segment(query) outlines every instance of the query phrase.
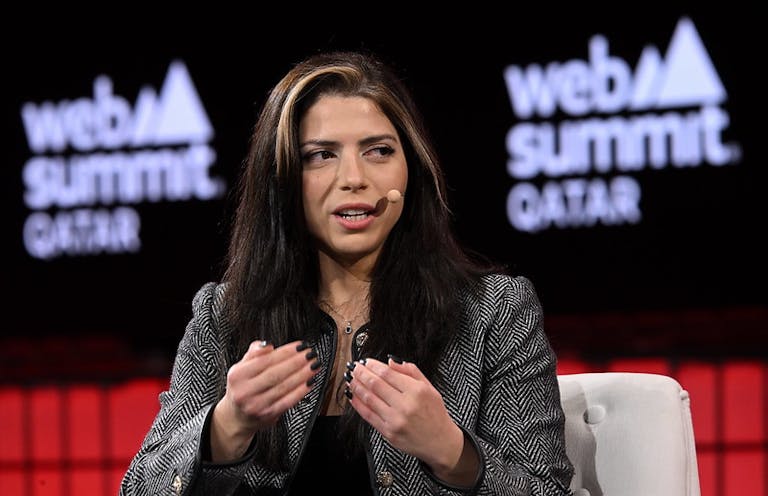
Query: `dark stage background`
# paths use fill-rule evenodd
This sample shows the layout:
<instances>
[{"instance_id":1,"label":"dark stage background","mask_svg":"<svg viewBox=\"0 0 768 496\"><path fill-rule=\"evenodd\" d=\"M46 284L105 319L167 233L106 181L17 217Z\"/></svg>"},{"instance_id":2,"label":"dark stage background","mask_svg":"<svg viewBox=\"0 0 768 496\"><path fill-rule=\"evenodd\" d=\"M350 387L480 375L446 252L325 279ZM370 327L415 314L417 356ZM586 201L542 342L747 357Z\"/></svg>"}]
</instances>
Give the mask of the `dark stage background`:
<instances>
[{"instance_id":1,"label":"dark stage background","mask_svg":"<svg viewBox=\"0 0 768 496\"><path fill-rule=\"evenodd\" d=\"M188 143L100 146L100 136L109 132L76 118L78 100L90 100L96 120L107 113L107 98L98 99L94 84L99 75L109 77L112 97L122 99L138 115L139 91L146 86L159 93L173 61L182 61L213 132L200 143L216 154L206 174L230 188L246 149L250 128L268 89L293 62L320 48L363 48L375 50L402 68L425 113L446 169L457 232L471 247L533 278L549 315L632 314L637 312L738 311L765 305L764 168L762 141L763 99L753 67L757 36L750 13L666 9L662 11L610 15L584 12L573 16L493 17L484 22L468 16L464 24L391 24L370 29L305 25L277 37L267 30L236 23L216 36L199 26L169 21L117 27L94 23L87 29L66 29L67 23L37 26L42 42L8 51L5 64L3 201L6 302L11 319L5 333L18 336L66 336L109 333L143 348L159 347L170 353L188 318L190 297L203 282L217 278L226 243L229 191L207 200L84 201L78 204L34 209L25 204L24 165L41 156L74 162L77 157L185 148ZM523 119L514 113L504 77L505 67L589 62L589 40L598 33L608 41L608 57L621 60L634 72L645 46L655 46L663 58L680 19L690 18L726 94L716 106L728 118L717 138L739 158L718 166L699 160L696 166L676 167L668 158L657 170L644 161L637 170L622 172L609 164L609 171L517 180L507 172L506 134L520 122L557 125L585 120L697 113L703 105L687 104L642 110L590 111L578 117L557 109L552 116ZM550 227L532 233L515 229L507 216L507 196L516 183L527 181L541 193L549 179L562 186L567 179L598 180L605 186L617 175L629 176L639 188L640 222L609 225ZM50 218L80 209L113 211L127 205L139 216L138 252L69 254L64 247L47 259L32 257L24 243L24 228L33 212L47 212ZM97 141L86 150L77 150L67 141L63 150L32 151L20 111L26 102L41 106L44 101L56 106L62 123L68 118ZM755 342L765 343L761 329L749 328L749 333L717 344L715 351L756 352ZM43 238L55 239L55 221L50 220ZM584 336L564 336L575 347Z\"/></svg>"},{"instance_id":2,"label":"dark stage background","mask_svg":"<svg viewBox=\"0 0 768 496\"><path fill-rule=\"evenodd\" d=\"M766 197L765 98L760 73L763 33L754 10L665 7L628 9L618 12L571 10L448 12L449 21L418 21L387 10L352 23L330 16L287 23L266 17L198 15L192 20L148 12L134 18L81 21L17 19L25 37L3 33L2 163L4 324L0 370L8 386L62 381L112 381L141 377L165 377L191 311L191 297L203 283L219 278L226 244L231 187L247 149L250 128L270 87L296 60L324 48L362 48L374 50L401 68L426 117L446 171L457 234L472 248L533 279L545 308L547 333L563 359L582 360L596 370L615 358L658 358L671 365L685 359L717 364L743 360L760 364L760 398L766 398L765 366L768 324L765 253ZM643 122L663 136L656 162L642 153L632 165L613 154L603 165L561 174L513 177L506 167L512 151L524 155L538 146L552 154L566 149L546 147L550 129L577 143L582 132L642 133ZM143 157L157 165L168 159L180 167L173 192L159 180L139 198L88 196L95 164L110 168L124 187ZM508 209L516 205L530 208L519 215L542 223L534 232L515 228ZM610 106L610 97L623 91L616 77L625 66L635 98ZM591 227L582 212L581 187L589 193L586 210L604 216ZM512 191L529 193L527 205L510 200ZM630 189L610 192L617 177ZM538 112L525 116L525 97ZM548 94L559 104L547 111ZM640 86L651 87L643 101Z\"/></svg>"}]
</instances>

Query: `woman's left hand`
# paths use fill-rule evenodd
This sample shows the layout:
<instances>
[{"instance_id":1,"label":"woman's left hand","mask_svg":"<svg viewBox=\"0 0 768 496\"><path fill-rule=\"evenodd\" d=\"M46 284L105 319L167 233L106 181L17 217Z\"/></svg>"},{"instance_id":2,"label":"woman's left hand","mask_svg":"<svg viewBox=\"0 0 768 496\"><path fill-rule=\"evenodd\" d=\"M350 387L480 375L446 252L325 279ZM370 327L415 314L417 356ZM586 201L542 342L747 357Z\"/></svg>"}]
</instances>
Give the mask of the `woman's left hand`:
<instances>
[{"instance_id":1,"label":"woman's left hand","mask_svg":"<svg viewBox=\"0 0 768 496\"><path fill-rule=\"evenodd\" d=\"M393 446L420 459L430 467L437 476L445 480L453 479L468 467L461 467L467 460L465 449L471 450L476 467L476 454L471 446L465 447L464 434L449 415L439 392L412 362L398 363L391 359L386 364L374 359L366 359L365 363L357 362L351 373L352 380L347 384L352 395L350 402L354 409Z\"/></svg>"}]
</instances>

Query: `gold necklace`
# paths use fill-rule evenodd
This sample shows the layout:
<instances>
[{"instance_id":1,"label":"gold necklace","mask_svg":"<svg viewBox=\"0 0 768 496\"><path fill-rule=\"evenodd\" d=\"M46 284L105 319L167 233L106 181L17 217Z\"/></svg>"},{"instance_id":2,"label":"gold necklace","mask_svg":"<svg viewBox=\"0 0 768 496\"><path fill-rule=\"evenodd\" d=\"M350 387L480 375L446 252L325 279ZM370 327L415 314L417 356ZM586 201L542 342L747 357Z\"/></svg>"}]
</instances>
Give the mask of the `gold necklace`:
<instances>
[{"instance_id":1,"label":"gold necklace","mask_svg":"<svg viewBox=\"0 0 768 496\"><path fill-rule=\"evenodd\" d=\"M320 300L319 304L334 314L346 323L344 330L345 335L351 334L353 330L352 323L364 315L367 311L367 308L361 311L350 319L347 318L341 314L339 310L332 305L326 300Z\"/></svg>"}]
</instances>

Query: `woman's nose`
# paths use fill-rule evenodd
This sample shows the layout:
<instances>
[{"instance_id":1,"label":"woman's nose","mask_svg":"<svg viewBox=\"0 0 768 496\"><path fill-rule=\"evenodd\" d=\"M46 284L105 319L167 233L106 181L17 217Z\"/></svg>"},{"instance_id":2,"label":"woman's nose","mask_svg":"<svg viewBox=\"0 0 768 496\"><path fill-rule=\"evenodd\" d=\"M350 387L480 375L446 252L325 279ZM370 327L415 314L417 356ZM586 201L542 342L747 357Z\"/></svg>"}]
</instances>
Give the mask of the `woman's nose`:
<instances>
[{"instance_id":1,"label":"woman's nose","mask_svg":"<svg viewBox=\"0 0 768 496\"><path fill-rule=\"evenodd\" d=\"M364 188L366 184L364 165L361 157L350 154L347 156L342 156L338 173L338 180L341 188L347 190L356 190Z\"/></svg>"}]
</instances>

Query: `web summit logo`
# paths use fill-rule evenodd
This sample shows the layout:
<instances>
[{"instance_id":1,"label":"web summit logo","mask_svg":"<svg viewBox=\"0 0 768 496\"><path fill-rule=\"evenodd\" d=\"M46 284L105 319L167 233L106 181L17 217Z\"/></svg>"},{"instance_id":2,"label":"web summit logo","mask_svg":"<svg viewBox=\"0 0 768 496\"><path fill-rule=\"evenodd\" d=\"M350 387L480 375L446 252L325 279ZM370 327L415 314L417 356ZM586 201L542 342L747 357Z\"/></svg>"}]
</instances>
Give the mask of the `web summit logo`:
<instances>
[{"instance_id":1,"label":"web summit logo","mask_svg":"<svg viewBox=\"0 0 768 496\"><path fill-rule=\"evenodd\" d=\"M639 223L642 217L640 207L641 187L630 174L644 169L693 168L706 164L720 166L737 163L742 155L739 145L722 143L722 134L729 125L729 114L719 106L727 100L727 94L692 22L683 17L677 25L664 59L653 45L645 46L633 71L628 62L610 53L607 39L597 34L589 41L589 60L570 60L564 63L552 62L544 66L532 64L525 68L511 65L504 70L504 77L513 110L521 121L509 130L506 139L508 173L517 181L507 197L507 212L511 226L521 231L534 232L550 228L568 228ZM529 181L544 177L541 188Z\"/></svg>"},{"instance_id":2,"label":"web summit logo","mask_svg":"<svg viewBox=\"0 0 768 496\"><path fill-rule=\"evenodd\" d=\"M24 103L21 114L30 150L34 154L23 166L24 202L32 212L25 221L23 232L24 246L33 258L50 259L64 255L70 256L136 252L140 249L140 218L133 205L166 201L209 200L222 196L226 187L223 180L208 175L217 155L208 143L213 138L213 130L185 65L180 61L174 61L170 65L159 95L152 87L141 88L133 106L126 98L114 94L112 80L106 76L98 76L93 83L93 96L55 102Z\"/></svg>"}]
</instances>

